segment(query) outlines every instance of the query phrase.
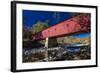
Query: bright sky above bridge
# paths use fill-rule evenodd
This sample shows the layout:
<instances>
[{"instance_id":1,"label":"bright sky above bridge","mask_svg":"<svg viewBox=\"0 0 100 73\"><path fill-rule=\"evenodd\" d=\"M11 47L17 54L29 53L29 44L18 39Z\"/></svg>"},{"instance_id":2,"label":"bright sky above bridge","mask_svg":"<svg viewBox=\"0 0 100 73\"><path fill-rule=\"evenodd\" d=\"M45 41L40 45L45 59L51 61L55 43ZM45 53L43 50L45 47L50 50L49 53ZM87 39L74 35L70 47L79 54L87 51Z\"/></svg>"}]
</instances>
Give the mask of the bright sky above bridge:
<instances>
[{"instance_id":1,"label":"bright sky above bridge","mask_svg":"<svg viewBox=\"0 0 100 73\"><path fill-rule=\"evenodd\" d=\"M65 12L60 12L46 11L37 11L27 10L23 10L23 17L24 21L23 19L23 24L30 27L35 24L39 21L46 22L48 19L49 21L49 26L56 24L67 19L71 18L73 16L71 14L73 13Z\"/></svg>"}]
</instances>

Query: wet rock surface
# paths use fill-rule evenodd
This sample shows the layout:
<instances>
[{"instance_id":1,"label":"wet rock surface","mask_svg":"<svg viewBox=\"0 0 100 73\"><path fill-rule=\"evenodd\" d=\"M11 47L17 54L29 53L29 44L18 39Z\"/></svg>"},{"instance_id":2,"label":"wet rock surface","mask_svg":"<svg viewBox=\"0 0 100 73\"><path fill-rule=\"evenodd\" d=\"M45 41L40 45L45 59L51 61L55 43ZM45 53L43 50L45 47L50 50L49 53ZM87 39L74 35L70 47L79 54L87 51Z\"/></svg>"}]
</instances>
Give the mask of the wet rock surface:
<instances>
[{"instance_id":1,"label":"wet rock surface","mask_svg":"<svg viewBox=\"0 0 100 73\"><path fill-rule=\"evenodd\" d=\"M44 47L29 49L23 49L23 61L24 63L27 62L25 63L30 62L40 62L55 61L63 61L67 60L65 61L70 60L84 60L91 59L91 55L90 48L89 46L81 46L83 47L78 47L73 49L70 47L71 48L60 47L56 47L48 48L48 49Z\"/></svg>"}]
</instances>

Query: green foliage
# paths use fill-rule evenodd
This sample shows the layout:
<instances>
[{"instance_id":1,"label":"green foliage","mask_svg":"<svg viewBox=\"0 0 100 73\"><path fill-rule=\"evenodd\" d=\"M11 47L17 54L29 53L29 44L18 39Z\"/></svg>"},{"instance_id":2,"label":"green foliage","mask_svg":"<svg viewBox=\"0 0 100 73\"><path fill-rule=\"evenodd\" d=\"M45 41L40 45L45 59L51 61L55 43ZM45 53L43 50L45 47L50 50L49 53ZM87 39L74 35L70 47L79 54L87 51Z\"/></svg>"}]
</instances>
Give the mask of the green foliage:
<instances>
[{"instance_id":1,"label":"green foliage","mask_svg":"<svg viewBox=\"0 0 100 73\"><path fill-rule=\"evenodd\" d=\"M48 22L44 22L38 21L37 23L33 25L32 30L32 34L35 34L47 28L48 28Z\"/></svg>"},{"instance_id":2,"label":"green foliage","mask_svg":"<svg viewBox=\"0 0 100 73\"><path fill-rule=\"evenodd\" d=\"M32 35L31 30L31 29L26 26L23 26L23 40L30 40Z\"/></svg>"}]
</instances>

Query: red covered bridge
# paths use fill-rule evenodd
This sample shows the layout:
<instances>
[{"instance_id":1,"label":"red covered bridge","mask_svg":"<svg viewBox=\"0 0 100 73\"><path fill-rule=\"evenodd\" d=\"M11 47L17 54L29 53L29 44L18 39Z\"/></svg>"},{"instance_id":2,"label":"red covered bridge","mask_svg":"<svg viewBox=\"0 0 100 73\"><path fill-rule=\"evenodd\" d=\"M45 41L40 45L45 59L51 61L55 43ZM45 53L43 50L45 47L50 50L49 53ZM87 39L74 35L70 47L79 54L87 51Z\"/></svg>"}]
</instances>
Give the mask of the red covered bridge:
<instances>
[{"instance_id":1,"label":"red covered bridge","mask_svg":"<svg viewBox=\"0 0 100 73\"><path fill-rule=\"evenodd\" d=\"M61 36L68 35L75 33L81 32L85 32L89 31L90 27L90 15L88 14L82 14L75 16L69 19L59 23L53 26L49 27L46 29L45 29L42 31L32 36L32 39L35 40L40 40L51 37L57 37Z\"/></svg>"}]
</instances>

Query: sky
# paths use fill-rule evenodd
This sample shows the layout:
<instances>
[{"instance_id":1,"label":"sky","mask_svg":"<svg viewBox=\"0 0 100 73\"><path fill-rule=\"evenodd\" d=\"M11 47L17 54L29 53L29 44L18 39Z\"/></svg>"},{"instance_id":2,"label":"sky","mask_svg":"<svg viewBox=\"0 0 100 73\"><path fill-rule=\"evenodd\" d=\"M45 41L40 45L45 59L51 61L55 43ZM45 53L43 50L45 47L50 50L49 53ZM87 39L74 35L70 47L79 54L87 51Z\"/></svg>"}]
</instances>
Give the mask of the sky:
<instances>
[{"instance_id":1,"label":"sky","mask_svg":"<svg viewBox=\"0 0 100 73\"><path fill-rule=\"evenodd\" d=\"M70 12L61 12L47 11L39 11L27 10L23 10L23 25L29 27L33 27L31 26L35 24L39 21L46 22L48 19L49 21L48 25L49 23L49 27L50 26L54 25L58 23L68 19L72 17L72 13ZM77 34L73 36L77 38L89 37L90 35L90 33L86 33L82 34Z\"/></svg>"},{"instance_id":2,"label":"sky","mask_svg":"<svg viewBox=\"0 0 100 73\"><path fill-rule=\"evenodd\" d=\"M56 24L67 19L71 18L73 16L71 14L73 13L65 12L60 12L46 11L37 11L27 10L23 10L23 24L26 26L30 27L35 24L39 21L46 22L48 19L49 21L49 26L55 25ZM58 15L59 13L59 17Z\"/></svg>"},{"instance_id":3,"label":"sky","mask_svg":"<svg viewBox=\"0 0 100 73\"><path fill-rule=\"evenodd\" d=\"M83 38L90 37L91 34L89 33L84 33L80 34L78 34L72 35L76 38Z\"/></svg>"}]
</instances>

